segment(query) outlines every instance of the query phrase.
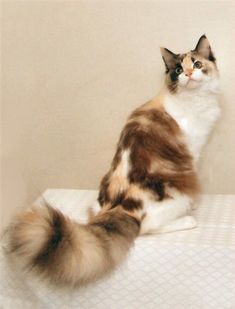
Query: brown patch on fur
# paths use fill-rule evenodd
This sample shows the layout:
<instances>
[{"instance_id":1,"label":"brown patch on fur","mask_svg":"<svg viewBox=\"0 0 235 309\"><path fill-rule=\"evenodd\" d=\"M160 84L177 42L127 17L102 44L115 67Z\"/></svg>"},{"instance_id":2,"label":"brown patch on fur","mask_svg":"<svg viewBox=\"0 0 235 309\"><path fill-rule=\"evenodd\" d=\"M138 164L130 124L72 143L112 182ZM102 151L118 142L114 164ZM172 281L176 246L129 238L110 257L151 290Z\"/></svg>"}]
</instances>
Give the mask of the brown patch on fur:
<instances>
[{"instance_id":1,"label":"brown patch on fur","mask_svg":"<svg viewBox=\"0 0 235 309\"><path fill-rule=\"evenodd\" d=\"M155 199L161 200L167 197L166 189L171 186L183 193L194 196L199 190L199 186L197 176L193 164L193 159L187 148L181 131L178 125L172 117L161 108L161 111L156 108L150 110L149 106L155 106L153 102L148 102L148 108L141 107L133 112L122 132L118 145L118 149L129 150L129 165L128 181L124 180L125 190L118 190L117 187L111 198L110 191L110 187L112 188L113 177L108 174L116 171L110 171L105 177L101 184L100 195L104 197L108 195L110 197L109 202L115 207L124 203L127 198L137 199L141 200L143 196L143 190L151 192Z\"/></svg>"},{"instance_id":2,"label":"brown patch on fur","mask_svg":"<svg viewBox=\"0 0 235 309\"><path fill-rule=\"evenodd\" d=\"M134 209L142 209L142 203L141 199L127 198L125 198L122 203L121 205L124 209L128 211L132 211Z\"/></svg>"},{"instance_id":3,"label":"brown patch on fur","mask_svg":"<svg viewBox=\"0 0 235 309\"><path fill-rule=\"evenodd\" d=\"M144 188L141 188L139 184L135 183L134 183L130 184L130 185L126 194L126 198L135 198L139 200L141 200L143 198L143 194L146 193L143 189Z\"/></svg>"}]
</instances>

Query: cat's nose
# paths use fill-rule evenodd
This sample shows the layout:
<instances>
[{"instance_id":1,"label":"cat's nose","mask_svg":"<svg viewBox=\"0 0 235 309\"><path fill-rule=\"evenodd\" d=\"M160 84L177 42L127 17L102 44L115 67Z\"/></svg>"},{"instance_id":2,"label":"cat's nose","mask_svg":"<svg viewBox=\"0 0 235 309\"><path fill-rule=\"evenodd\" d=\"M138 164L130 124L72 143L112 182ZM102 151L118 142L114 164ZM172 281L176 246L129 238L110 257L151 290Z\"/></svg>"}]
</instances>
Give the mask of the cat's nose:
<instances>
[{"instance_id":1,"label":"cat's nose","mask_svg":"<svg viewBox=\"0 0 235 309\"><path fill-rule=\"evenodd\" d=\"M193 71L194 70L187 70L185 73L186 76L190 77L192 75Z\"/></svg>"}]
</instances>

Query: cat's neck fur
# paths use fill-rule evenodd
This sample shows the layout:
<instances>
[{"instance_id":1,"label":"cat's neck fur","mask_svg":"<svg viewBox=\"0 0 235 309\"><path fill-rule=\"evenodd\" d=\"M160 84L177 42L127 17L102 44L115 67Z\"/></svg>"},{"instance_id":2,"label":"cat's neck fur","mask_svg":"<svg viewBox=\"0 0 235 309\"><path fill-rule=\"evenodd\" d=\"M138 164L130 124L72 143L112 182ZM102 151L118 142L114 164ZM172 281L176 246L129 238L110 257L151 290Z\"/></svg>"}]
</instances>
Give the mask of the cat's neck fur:
<instances>
[{"instance_id":1,"label":"cat's neck fur","mask_svg":"<svg viewBox=\"0 0 235 309\"><path fill-rule=\"evenodd\" d=\"M196 89L188 89L180 90L176 93L172 94L166 90L165 91L164 109L174 118L181 128L185 135L188 146L196 162L199 158L202 147L206 142L208 136L212 128L220 113L220 110L218 105L219 87L218 79L215 79L206 85Z\"/></svg>"}]
</instances>

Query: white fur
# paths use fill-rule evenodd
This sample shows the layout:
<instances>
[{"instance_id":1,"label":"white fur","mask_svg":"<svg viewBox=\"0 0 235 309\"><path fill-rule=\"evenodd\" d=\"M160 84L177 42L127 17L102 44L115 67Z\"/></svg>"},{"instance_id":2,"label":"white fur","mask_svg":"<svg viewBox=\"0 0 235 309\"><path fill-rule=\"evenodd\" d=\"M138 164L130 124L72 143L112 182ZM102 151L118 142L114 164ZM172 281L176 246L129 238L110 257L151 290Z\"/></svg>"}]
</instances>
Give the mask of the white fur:
<instances>
[{"instance_id":1,"label":"white fur","mask_svg":"<svg viewBox=\"0 0 235 309\"><path fill-rule=\"evenodd\" d=\"M127 177L129 172L129 160L130 150L128 149L126 150L122 153L122 157L121 161L123 162L122 171L123 176Z\"/></svg>"},{"instance_id":2,"label":"white fur","mask_svg":"<svg viewBox=\"0 0 235 309\"><path fill-rule=\"evenodd\" d=\"M113 195L123 192L128 188L128 183L129 163L129 150L122 151L121 160L120 162L114 171L111 176L110 186L109 188Z\"/></svg>"},{"instance_id":3,"label":"white fur","mask_svg":"<svg viewBox=\"0 0 235 309\"><path fill-rule=\"evenodd\" d=\"M127 150L123 151L121 157L120 163L117 167L113 173L113 177L123 178L127 178L129 170L129 159L130 151L128 148Z\"/></svg>"},{"instance_id":4,"label":"white fur","mask_svg":"<svg viewBox=\"0 0 235 309\"><path fill-rule=\"evenodd\" d=\"M209 81L194 89L189 89L185 88L175 94L167 94L165 102L165 109L176 121L184 133L188 147L194 157L196 162L199 158L202 147L205 143L210 132L215 122L221 113L218 104L218 98L219 88L217 79L214 79Z\"/></svg>"}]
</instances>

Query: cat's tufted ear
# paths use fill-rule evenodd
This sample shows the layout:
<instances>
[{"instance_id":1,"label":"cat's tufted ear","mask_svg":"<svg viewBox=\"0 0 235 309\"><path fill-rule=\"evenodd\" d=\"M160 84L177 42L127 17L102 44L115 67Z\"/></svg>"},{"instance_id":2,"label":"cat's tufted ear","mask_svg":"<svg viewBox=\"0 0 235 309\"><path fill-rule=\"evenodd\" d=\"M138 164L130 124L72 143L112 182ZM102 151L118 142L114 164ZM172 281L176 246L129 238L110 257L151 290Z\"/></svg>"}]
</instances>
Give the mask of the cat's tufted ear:
<instances>
[{"instance_id":1,"label":"cat's tufted ear","mask_svg":"<svg viewBox=\"0 0 235 309\"><path fill-rule=\"evenodd\" d=\"M166 48L162 47L160 47L161 54L166 67L166 74L170 69L175 68L177 62L178 63L179 61L179 55L175 54Z\"/></svg>"},{"instance_id":2,"label":"cat's tufted ear","mask_svg":"<svg viewBox=\"0 0 235 309\"><path fill-rule=\"evenodd\" d=\"M204 35L202 35L199 40L197 44L195 49L193 50L196 52L201 56L211 61L215 61L216 60L213 54L211 49L210 44L206 36Z\"/></svg>"}]
</instances>

